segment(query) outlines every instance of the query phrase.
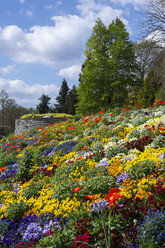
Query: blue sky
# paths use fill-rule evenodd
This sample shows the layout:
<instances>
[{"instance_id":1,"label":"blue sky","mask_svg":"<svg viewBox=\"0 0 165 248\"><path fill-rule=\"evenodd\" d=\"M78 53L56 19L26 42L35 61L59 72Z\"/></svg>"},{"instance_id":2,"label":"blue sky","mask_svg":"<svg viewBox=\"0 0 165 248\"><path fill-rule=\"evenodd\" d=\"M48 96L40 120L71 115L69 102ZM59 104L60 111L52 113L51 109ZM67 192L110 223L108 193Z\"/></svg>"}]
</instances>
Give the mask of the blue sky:
<instances>
[{"instance_id":1,"label":"blue sky","mask_svg":"<svg viewBox=\"0 0 165 248\"><path fill-rule=\"evenodd\" d=\"M0 90L4 89L10 97L16 100L17 104L27 107L35 107L39 102L38 98L43 94L49 95L52 100L52 104L55 103L55 99L59 92L63 78L67 80L70 89L74 84L78 86L78 78L84 58L84 53L85 45L91 34L93 25L99 17L106 25L110 24L112 20L118 17L123 21L126 26L127 30L130 34L130 40L135 41L142 38L141 23L142 18L141 11L145 7L146 0L53 0L0 0Z\"/></svg>"}]
</instances>

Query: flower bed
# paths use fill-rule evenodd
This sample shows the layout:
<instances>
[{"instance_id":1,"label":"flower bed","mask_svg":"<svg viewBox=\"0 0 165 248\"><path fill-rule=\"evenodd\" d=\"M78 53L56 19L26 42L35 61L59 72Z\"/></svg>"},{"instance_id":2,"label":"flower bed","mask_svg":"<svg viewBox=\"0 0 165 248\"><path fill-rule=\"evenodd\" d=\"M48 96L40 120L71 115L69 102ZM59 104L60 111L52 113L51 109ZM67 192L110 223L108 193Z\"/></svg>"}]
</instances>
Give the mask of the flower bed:
<instances>
[{"instance_id":1,"label":"flower bed","mask_svg":"<svg viewBox=\"0 0 165 248\"><path fill-rule=\"evenodd\" d=\"M3 140L0 146L0 247L46 247L57 248L96 247L117 248L142 247L160 248L165 247L165 139L165 113L164 102L160 100L147 109L143 109L138 105L136 110L123 109L118 116L115 111L108 113L101 112L95 115L83 116L77 123L70 119L64 122L51 125L44 128L40 127L36 132L27 132L22 135Z\"/></svg>"}]
</instances>

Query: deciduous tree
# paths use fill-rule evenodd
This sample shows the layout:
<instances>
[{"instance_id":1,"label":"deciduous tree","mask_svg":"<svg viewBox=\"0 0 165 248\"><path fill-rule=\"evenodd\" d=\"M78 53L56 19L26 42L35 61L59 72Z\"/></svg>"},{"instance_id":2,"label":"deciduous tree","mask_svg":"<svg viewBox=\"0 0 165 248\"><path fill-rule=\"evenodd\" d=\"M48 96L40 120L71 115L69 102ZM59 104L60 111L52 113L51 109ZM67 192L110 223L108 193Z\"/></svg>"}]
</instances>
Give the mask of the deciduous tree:
<instances>
[{"instance_id":1,"label":"deciduous tree","mask_svg":"<svg viewBox=\"0 0 165 248\"><path fill-rule=\"evenodd\" d=\"M78 93L79 101L77 105L77 112L80 113L96 112L101 108L106 108L114 106L122 106L125 99L130 88L135 82L135 71L136 65L133 44L129 39L129 35L126 30L124 25L121 20L116 18L107 28L100 19L97 20L95 25L91 36L86 45L85 55L86 59L82 67L82 71L80 77L80 82L78 86Z\"/></svg>"}]
</instances>

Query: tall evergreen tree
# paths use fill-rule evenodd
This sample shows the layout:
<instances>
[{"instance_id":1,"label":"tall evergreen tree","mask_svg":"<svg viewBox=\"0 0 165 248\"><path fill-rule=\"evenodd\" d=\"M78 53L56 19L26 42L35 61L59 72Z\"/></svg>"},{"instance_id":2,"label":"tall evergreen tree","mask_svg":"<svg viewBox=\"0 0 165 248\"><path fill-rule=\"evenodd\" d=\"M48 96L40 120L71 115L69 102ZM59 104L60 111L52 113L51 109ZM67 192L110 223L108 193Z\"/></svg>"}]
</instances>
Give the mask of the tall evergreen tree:
<instances>
[{"instance_id":1,"label":"tall evergreen tree","mask_svg":"<svg viewBox=\"0 0 165 248\"><path fill-rule=\"evenodd\" d=\"M78 101L78 96L76 87L75 85L71 88L73 89L70 89L66 97L67 112L68 114L75 115L75 106Z\"/></svg>"},{"instance_id":2,"label":"tall evergreen tree","mask_svg":"<svg viewBox=\"0 0 165 248\"><path fill-rule=\"evenodd\" d=\"M41 94L43 95L39 98L40 102L37 106L36 108L39 113L39 114L48 113L49 113L50 108L49 107L49 103L50 105L49 101L52 99L47 95Z\"/></svg>"},{"instance_id":3,"label":"tall evergreen tree","mask_svg":"<svg viewBox=\"0 0 165 248\"><path fill-rule=\"evenodd\" d=\"M67 109L66 98L69 91L69 88L66 80L64 79L63 78L62 84L60 89L59 94L56 98L57 104L55 104L55 112L60 113L67 113Z\"/></svg>"},{"instance_id":4,"label":"tall evergreen tree","mask_svg":"<svg viewBox=\"0 0 165 248\"><path fill-rule=\"evenodd\" d=\"M135 83L135 71L136 67L135 56L133 47L133 43L129 39L129 35L126 31L125 27L121 20L116 18L107 28L100 19L97 20L95 25L91 36L86 45L85 55L86 59L83 65L81 74L79 80L80 82L78 87L78 91L79 101L77 105L77 112L80 113L96 112L101 108L107 108L113 106L121 106L126 98L130 87Z\"/></svg>"},{"instance_id":5,"label":"tall evergreen tree","mask_svg":"<svg viewBox=\"0 0 165 248\"><path fill-rule=\"evenodd\" d=\"M155 99L156 90L155 86L156 88L156 83L154 79L154 74L153 70L150 70L150 71L145 79L143 83L143 87L140 90L138 96L137 94L138 104L139 104L143 107L147 107L153 104Z\"/></svg>"}]
</instances>

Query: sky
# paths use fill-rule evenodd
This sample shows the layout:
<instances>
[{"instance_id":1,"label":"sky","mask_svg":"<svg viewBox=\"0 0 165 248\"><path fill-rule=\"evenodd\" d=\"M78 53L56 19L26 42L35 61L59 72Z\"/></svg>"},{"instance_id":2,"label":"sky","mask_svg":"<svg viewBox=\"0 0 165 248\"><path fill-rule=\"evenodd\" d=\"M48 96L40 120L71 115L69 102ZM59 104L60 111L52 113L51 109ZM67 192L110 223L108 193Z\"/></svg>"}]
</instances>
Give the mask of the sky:
<instances>
[{"instance_id":1,"label":"sky","mask_svg":"<svg viewBox=\"0 0 165 248\"><path fill-rule=\"evenodd\" d=\"M81 71L81 66L85 59L84 54L86 43L90 37L96 20L100 18L107 26L117 17L121 19L130 35L130 40L136 42L142 38L142 29L141 25L142 17L142 9L143 11L147 0L0 0L0 90L4 90L8 93L9 97L15 99L17 104L26 107L36 107L42 94L48 95L51 99L51 105L55 104L55 99L59 93L62 81L65 78L70 89L74 85L78 86L78 78Z\"/></svg>"}]
</instances>

